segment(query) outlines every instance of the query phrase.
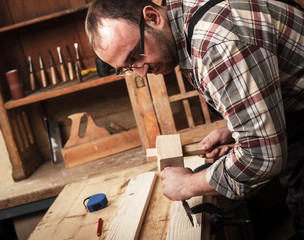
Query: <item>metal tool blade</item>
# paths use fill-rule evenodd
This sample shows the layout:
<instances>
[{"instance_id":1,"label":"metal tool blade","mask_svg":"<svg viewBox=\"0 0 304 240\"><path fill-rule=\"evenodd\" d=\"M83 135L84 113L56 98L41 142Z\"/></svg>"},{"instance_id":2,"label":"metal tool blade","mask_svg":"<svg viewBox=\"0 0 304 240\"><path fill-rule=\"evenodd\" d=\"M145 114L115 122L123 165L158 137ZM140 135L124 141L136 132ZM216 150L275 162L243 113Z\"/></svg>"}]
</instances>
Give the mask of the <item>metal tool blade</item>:
<instances>
[{"instance_id":1,"label":"metal tool blade","mask_svg":"<svg viewBox=\"0 0 304 240\"><path fill-rule=\"evenodd\" d=\"M29 72L32 73L33 73L33 68L31 56L28 56L29 68Z\"/></svg>"},{"instance_id":2,"label":"metal tool blade","mask_svg":"<svg viewBox=\"0 0 304 240\"><path fill-rule=\"evenodd\" d=\"M71 56L70 52L69 47L70 46L66 45L67 55L67 61L70 62L71 60Z\"/></svg>"},{"instance_id":3,"label":"metal tool blade","mask_svg":"<svg viewBox=\"0 0 304 240\"><path fill-rule=\"evenodd\" d=\"M60 46L58 46L57 49L59 60L60 64L64 63L63 62L61 52Z\"/></svg>"},{"instance_id":4,"label":"metal tool blade","mask_svg":"<svg viewBox=\"0 0 304 240\"><path fill-rule=\"evenodd\" d=\"M76 59L78 60L81 58L79 56L78 43L74 43L74 45L76 53Z\"/></svg>"},{"instance_id":5,"label":"metal tool blade","mask_svg":"<svg viewBox=\"0 0 304 240\"><path fill-rule=\"evenodd\" d=\"M182 204L190 221L192 226L194 227L194 225L193 218L191 214L192 214L192 212L188 203L184 200L183 199Z\"/></svg>"},{"instance_id":6,"label":"metal tool blade","mask_svg":"<svg viewBox=\"0 0 304 240\"><path fill-rule=\"evenodd\" d=\"M40 69L44 69L43 64L42 56L40 52L39 55L39 59Z\"/></svg>"},{"instance_id":7,"label":"metal tool blade","mask_svg":"<svg viewBox=\"0 0 304 240\"><path fill-rule=\"evenodd\" d=\"M52 55L50 50L48 50L50 61L50 66L53 67L54 66L53 59Z\"/></svg>"}]
</instances>

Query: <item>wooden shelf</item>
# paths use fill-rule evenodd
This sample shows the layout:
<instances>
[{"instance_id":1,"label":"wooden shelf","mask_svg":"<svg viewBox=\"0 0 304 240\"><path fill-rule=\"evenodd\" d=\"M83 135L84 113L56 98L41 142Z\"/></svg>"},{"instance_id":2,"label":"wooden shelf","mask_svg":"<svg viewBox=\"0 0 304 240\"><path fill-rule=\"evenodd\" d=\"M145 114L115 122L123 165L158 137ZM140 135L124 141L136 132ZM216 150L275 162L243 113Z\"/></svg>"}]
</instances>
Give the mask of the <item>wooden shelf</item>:
<instances>
[{"instance_id":1,"label":"wooden shelf","mask_svg":"<svg viewBox=\"0 0 304 240\"><path fill-rule=\"evenodd\" d=\"M121 80L125 78L121 76L112 75L101 78L97 76L85 81L81 82L74 80L60 83L60 84L48 87L44 89L41 89L21 99L8 101L4 104L6 109L11 109L25 105L37 102L44 100L49 99L68 94L90 88L102 85L104 84Z\"/></svg>"},{"instance_id":2,"label":"wooden shelf","mask_svg":"<svg viewBox=\"0 0 304 240\"><path fill-rule=\"evenodd\" d=\"M5 32L16 29L20 28L34 24L52 19L60 17L66 15L81 11L87 9L90 4L88 2L88 4L78 7L68 9L60 11L50 14L25 21L0 28L0 33Z\"/></svg>"}]
</instances>

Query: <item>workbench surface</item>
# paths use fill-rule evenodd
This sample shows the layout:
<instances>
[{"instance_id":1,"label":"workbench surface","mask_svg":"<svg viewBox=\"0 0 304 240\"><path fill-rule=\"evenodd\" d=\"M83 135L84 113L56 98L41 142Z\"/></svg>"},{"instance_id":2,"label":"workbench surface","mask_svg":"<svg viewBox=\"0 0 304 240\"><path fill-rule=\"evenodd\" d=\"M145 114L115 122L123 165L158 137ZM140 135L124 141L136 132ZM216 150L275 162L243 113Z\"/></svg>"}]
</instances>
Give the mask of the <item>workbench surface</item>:
<instances>
[{"instance_id":1,"label":"workbench surface","mask_svg":"<svg viewBox=\"0 0 304 240\"><path fill-rule=\"evenodd\" d=\"M49 239L104 239L114 217L118 210L121 198L125 191L130 180L142 173L153 171L157 171L157 167L156 162L152 162L133 168L107 174L102 174L93 178L66 185L53 204L39 223L29 239L33 240L40 239L43 235L45 240ZM161 188L161 180L157 176L145 218L141 229L139 239L165 239L167 233L168 221L170 213L171 201L163 196ZM105 193L108 199L108 203L107 207L95 212L87 212L83 204L83 200L87 197L98 193ZM103 219L102 234L100 238L96 236L99 217Z\"/></svg>"},{"instance_id":2,"label":"workbench surface","mask_svg":"<svg viewBox=\"0 0 304 240\"><path fill-rule=\"evenodd\" d=\"M13 181L7 169L9 166L1 164L2 170L0 167L0 210L6 209L45 199L52 197L57 196L66 184L86 179L104 173L109 173L118 171L129 168L135 168L144 164L147 164L146 157L141 147L139 147L117 154L79 166L70 169L66 169L64 163L61 163L54 165L48 162L44 162L28 179L16 182Z\"/></svg>"}]
</instances>

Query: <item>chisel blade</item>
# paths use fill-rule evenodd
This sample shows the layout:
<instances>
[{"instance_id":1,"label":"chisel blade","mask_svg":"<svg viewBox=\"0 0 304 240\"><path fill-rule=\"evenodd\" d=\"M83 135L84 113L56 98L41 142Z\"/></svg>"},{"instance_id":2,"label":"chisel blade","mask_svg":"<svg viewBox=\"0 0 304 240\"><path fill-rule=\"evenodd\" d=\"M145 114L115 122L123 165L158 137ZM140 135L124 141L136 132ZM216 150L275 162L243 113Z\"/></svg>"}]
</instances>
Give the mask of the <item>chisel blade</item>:
<instances>
[{"instance_id":1,"label":"chisel blade","mask_svg":"<svg viewBox=\"0 0 304 240\"><path fill-rule=\"evenodd\" d=\"M192 226L194 227L194 225L193 218L191 214L192 214L192 212L190 208L188 203L184 200L183 199L182 204L189 219Z\"/></svg>"}]
</instances>

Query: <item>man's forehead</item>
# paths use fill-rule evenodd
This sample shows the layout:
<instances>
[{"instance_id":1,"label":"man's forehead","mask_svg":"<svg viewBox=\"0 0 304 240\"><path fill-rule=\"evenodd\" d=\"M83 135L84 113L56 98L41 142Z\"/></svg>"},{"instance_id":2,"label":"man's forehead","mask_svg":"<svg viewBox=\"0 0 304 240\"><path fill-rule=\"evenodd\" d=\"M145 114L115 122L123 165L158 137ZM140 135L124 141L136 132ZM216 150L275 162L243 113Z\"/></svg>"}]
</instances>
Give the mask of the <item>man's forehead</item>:
<instances>
[{"instance_id":1,"label":"man's forehead","mask_svg":"<svg viewBox=\"0 0 304 240\"><path fill-rule=\"evenodd\" d=\"M99 40L102 45L100 46L104 49L106 49L112 45L110 44L116 41L121 41L122 45L125 42L120 40L124 40L127 41L133 39L136 27L134 24L131 24L125 20L121 19L110 19L106 18L101 20L101 24L99 28L98 29L98 35L100 36Z\"/></svg>"},{"instance_id":2,"label":"man's forehead","mask_svg":"<svg viewBox=\"0 0 304 240\"><path fill-rule=\"evenodd\" d=\"M99 57L110 64L114 64L115 59L115 64L119 62L127 53L137 41L139 37L139 31L140 30L136 31L136 25L121 19L103 19L98 30L98 40L96 44L94 49Z\"/></svg>"}]
</instances>

